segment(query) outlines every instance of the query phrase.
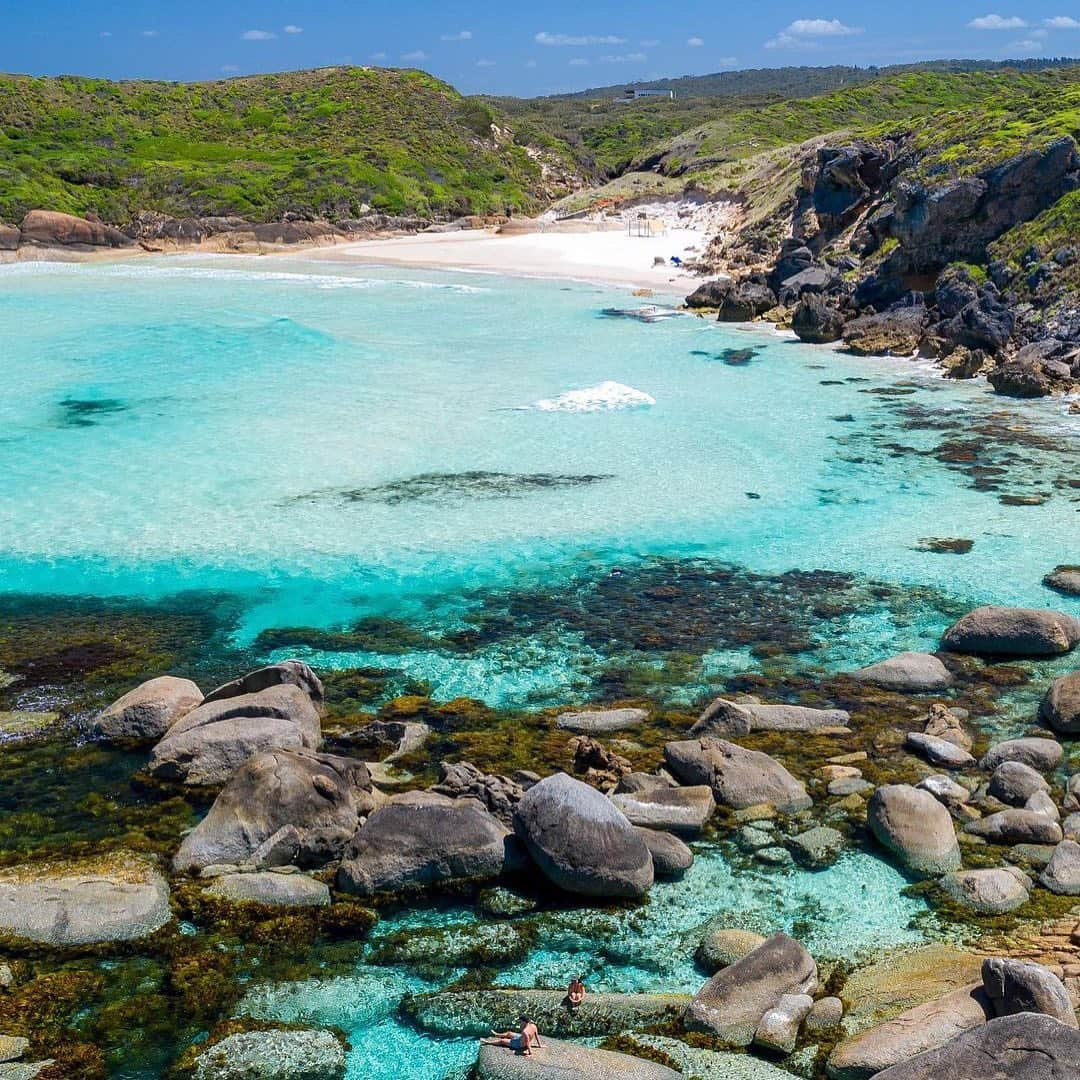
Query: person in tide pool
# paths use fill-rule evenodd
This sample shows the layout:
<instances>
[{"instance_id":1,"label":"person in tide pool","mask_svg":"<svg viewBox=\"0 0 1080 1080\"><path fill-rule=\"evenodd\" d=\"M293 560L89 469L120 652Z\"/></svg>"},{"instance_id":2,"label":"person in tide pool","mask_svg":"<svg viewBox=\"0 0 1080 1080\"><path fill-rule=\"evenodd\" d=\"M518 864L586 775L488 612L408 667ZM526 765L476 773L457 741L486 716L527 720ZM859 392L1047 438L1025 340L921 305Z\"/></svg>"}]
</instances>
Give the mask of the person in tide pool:
<instances>
[{"instance_id":1,"label":"person in tide pool","mask_svg":"<svg viewBox=\"0 0 1080 1080\"><path fill-rule=\"evenodd\" d=\"M523 1015L518 1017L518 1023L521 1028L520 1032L509 1031L501 1032L492 1031L492 1038L481 1040L487 1045L494 1045L506 1047L525 1056L531 1056L534 1044L537 1049L542 1048L537 1026L528 1016Z\"/></svg>"},{"instance_id":2,"label":"person in tide pool","mask_svg":"<svg viewBox=\"0 0 1080 1080\"><path fill-rule=\"evenodd\" d=\"M567 991L567 1001L572 1008L576 1008L583 1001L586 991L582 976L575 976L569 984Z\"/></svg>"}]
</instances>

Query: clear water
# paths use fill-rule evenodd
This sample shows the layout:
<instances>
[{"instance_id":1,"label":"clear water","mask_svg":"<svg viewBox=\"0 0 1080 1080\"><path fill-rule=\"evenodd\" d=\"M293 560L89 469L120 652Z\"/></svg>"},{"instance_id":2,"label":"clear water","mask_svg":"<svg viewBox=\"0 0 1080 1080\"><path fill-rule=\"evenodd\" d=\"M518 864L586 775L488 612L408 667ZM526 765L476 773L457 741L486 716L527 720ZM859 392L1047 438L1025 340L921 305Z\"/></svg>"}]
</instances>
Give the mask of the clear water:
<instances>
[{"instance_id":1,"label":"clear water","mask_svg":"<svg viewBox=\"0 0 1080 1080\"><path fill-rule=\"evenodd\" d=\"M1038 582L1055 563L1077 560L1077 492L1060 481L1077 474L1079 421L1058 403L1009 403L976 384L946 384L915 364L845 357L766 332L748 332L689 317L651 324L599 317L603 306L627 306L626 294L585 286L471 275L351 267L347 263L221 256L88 266L0 266L0 334L5 392L0 398L0 591L154 597L201 588L232 590L247 600L238 641L273 626L342 626L370 613L404 618L438 631L453 626L481 589L528 585L547 588L648 553L707 556L762 572L820 568L855 571L884 581L935 586L965 600L1046 604L1053 599ZM570 635L565 640L517 641L454 656L435 650L395 657L395 666L432 682L437 696L471 695L502 703L572 694L595 657ZM1041 506L1008 506L932 454L944 426L1008 425L1044 431L1048 445L1022 449L1007 470L1012 487L1051 494ZM939 612L899 627L882 615L851 625L837 649L836 663L876 658L887 648L931 644L942 627ZM467 480L475 472L547 477L539 486L492 491ZM969 537L976 547L964 557L929 554L914 547L925 536ZM351 666L379 659L363 653L312 654L321 665ZM719 357L733 347L757 351L746 366L726 365ZM443 476L422 492L386 487L431 474ZM745 656L714 657L720 669L746 666ZM905 431L911 408L933 421Z\"/></svg>"},{"instance_id":2,"label":"clear water","mask_svg":"<svg viewBox=\"0 0 1080 1080\"><path fill-rule=\"evenodd\" d=\"M628 912L563 912L542 916L541 945L524 961L502 971L496 985L562 987L574 973L582 973L594 991L695 993L706 979L692 959L705 925L713 919L766 934L782 930L799 936L819 959L868 959L879 951L922 941L928 917L924 902L897 895L906 882L892 867L870 855L851 853L825 872L731 867L718 848L702 847L693 867L681 881L654 885L647 906ZM403 1075L433 1077L463 1076L477 1053L475 1040L430 1037L395 1019L397 1006L404 994L436 990L464 973L451 970L441 982L427 982L404 969L360 964L353 976L255 987L246 995L240 1011L253 1017L339 1027L347 1033L352 1047L346 1080L390 1080ZM374 940L413 926L465 925L476 920L471 908L437 912L410 912L379 924ZM425 1063L411 1072L402 1072L402 1061Z\"/></svg>"}]
</instances>

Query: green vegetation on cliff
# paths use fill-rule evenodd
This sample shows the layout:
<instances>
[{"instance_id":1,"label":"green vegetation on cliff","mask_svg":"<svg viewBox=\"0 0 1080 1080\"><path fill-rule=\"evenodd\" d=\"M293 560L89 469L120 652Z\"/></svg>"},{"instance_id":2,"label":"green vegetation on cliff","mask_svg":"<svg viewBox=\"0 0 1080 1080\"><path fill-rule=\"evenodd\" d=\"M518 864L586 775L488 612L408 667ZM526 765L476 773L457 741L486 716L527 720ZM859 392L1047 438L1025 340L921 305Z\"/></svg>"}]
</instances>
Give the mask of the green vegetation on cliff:
<instances>
[{"instance_id":1,"label":"green vegetation on cliff","mask_svg":"<svg viewBox=\"0 0 1080 1080\"><path fill-rule=\"evenodd\" d=\"M527 151L491 129L498 118L490 107L417 70L333 68L192 84L76 78L0 77L0 220L18 220L31 208L50 208L123 223L140 210L153 209L179 216L236 214L255 220L278 220L287 212L341 219L356 216L365 204L382 212L423 215L477 213L538 209L546 195L540 168Z\"/></svg>"}]
</instances>

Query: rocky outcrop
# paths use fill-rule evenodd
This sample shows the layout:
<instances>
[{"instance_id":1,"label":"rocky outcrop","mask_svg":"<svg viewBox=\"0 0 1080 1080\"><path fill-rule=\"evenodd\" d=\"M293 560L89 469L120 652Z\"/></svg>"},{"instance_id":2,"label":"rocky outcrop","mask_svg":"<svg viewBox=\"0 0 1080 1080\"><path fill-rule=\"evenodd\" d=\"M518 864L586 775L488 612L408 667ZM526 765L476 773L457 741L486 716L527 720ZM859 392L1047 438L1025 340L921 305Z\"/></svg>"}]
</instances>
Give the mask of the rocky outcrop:
<instances>
[{"instance_id":1,"label":"rocky outcrop","mask_svg":"<svg viewBox=\"0 0 1080 1080\"><path fill-rule=\"evenodd\" d=\"M94 861L15 866L0 871L0 931L13 937L57 948L143 939L166 925L171 919L168 884L152 866L136 858L116 857Z\"/></svg>"},{"instance_id":2,"label":"rocky outcrop","mask_svg":"<svg viewBox=\"0 0 1080 1080\"><path fill-rule=\"evenodd\" d=\"M189 680L166 675L147 681L130 691L101 712L93 721L92 732L99 737L110 739L159 739L166 733L171 725L202 703L203 696L197 685Z\"/></svg>"},{"instance_id":3,"label":"rocky outcrop","mask_svg":"<svg viewBox=\"0 0 1080 1080\"><path fill-rule=\"evenodd\" d=\"M132 241L119 230L95 220L86 219L55 211L37 209L29 211L20 224L20 244L29 246L73 248L77 250L90 250L96 248L118 248L130 246Z\"/></svg>"},{"instance_id":4,"label":"rocky outcrop","mask_svg":"<svg viewBox=\"0 0 1080 1080\"><path fill-rule=\"evenodd\" d=\"M791 813L808 808L813 804L803 785L790 774L784 766L764 753L748 750L729 741L710 738L668 743L663 750L668 769L682 782L691 785L708 785L718 803L738 809L761 804L772 804L778 811Z\"/></svg>"},{"instance_id":5,"label":"rocky outcrop","mask_svg":"<svg viewBox=\"0 0 1080 1080\"><path fill-rule=\"evenodd\" d=\"M1052 684L1043 699L1040 708L1040 718L1055 731L1063 734L1074 735L1080 734L1080 671L1057 678Z\"/></svg>"},{"instance_id":6,"label":"rocky outcrop","mask_svg":"<svg viewBox=\"0 0 1080 1080\"><path fill-rule=\"evenodd\" d=\"M959 870L961 862L958 842L948 810L929 793L904 784L884 786L876 790L870 800L867 815L867 822L876 839L894 854L911 870L928 875L937 875Z\"/></svg>"},{"instance_id":7,"label":"rocky outcrop","mask_svg":"<svg viewBox=\"0 0 1080 1080\"><path fill-rule=\"evenodd\" d=\"M364 896L425 888L457 880L479 881L492 880L522 862L512 835L496 818L470 800L457 801L432 793L420 792L397 796L370 816L346 848L336 881L340 891Z\"/></svg>"},{"instance_id":8,"label":"rocky outcrop","mask_svg":"<svg viewBox=\"0 0 1080 1080\"><path fill-rule=\"evenodd\" d=\"M524 790L521 785L509 777L485 774L469 762L451 763L441 762L439 768L439 782L431 787L431 791L456 799L466 798L476 800L506 825L511 825L513 809L520 800Z\"/></svg>"},{"instance_id":9,"label":"rocky outcrop","mask_svg":"<svg viewBox=\"0 0 1080 1080\"><path fill-rule=\"evenodd\" d=\"M521 1015L529 1015L545 1035L574 1038L615 1034L628 1030L666 1024L679 1019L691 1000L685 995L588 993L579 1006L569 1007L565 990L527 989L501 989L449 990L412 996L404 1001L404 1011L421 1030L437 1035L458 1037L486 1036L494 1026L501 1030Z\"/></svg>"},{"instance_id":10,"label":"rocky outcrop","mask_svg":"<svg viewBox=\"0 0 1080 1080\"><path fill-rule=\"evenodd\" d=\"M784 934L776 934L745 956L717 973L697 994L686 1011L684 1022L690 1029L708 1031L731 1045L748 1046L752 1042L762 1018L769 1010L776 1007L784 995L812 993L817 985L817 967L812 957L799 942Z\"/></svg>"},{"instance_id":11,"label":"rocky outcrop","mask_svg":"<svg viewBox=\"0 0 1080 1080\"><path fill-rule=\"evenodd\" d=\"M205 891L208 896L240 903L258 903L266 906L281 907L316 907L329 905L331 901L329 886L302 873L284 873L270 871L263 872L228 874L215 879Z\"/></svg>"},{"instance_id":12,"label":"rocky outcrop","mask_svg":"<svg viewBox=\"0 0 1080 1080\"><path fill-rule=\"evenodd\" d=\"M1039 772L1050 772L1060 764L1063 758L1063 747L1056 740L1039 737L1024 737L995 743L980 760L979 767L987 771L993 771L1006 762L1020 762Z\"/></svg>"},{"instance_id":13,"label":"rocky outcrop","mask_svg":"<svg viewBox=\"0 0 1080 1080\"><path fill-rule=\"evenodd\" d=\"M841 340L844 331L845 319L834 303L818 294L810 294L802 297L792 317L791 328L801 341L811 344L828 344Z\"/></svg>"},{"instance_id":14,"label":"rocky outcrop","mask_svg":"<svg viewBox=\"0 0 1080 1080\"><path fill-rule=\"evenodd\" d=\"M1050 573L1043 578L1043 585L1066 596L1080 596L1080 566L1072 565L1059 565Z\"/></svg>"},{"instance_id":15,"label":"rocky outcrop","mask_svg":"<svg viewBox=\"0 0 1080 1080\"><path fill-rule=\"evenodd\" d=\"M254 863L261 866L294 864L314 868L340 857L365 817L376 808L370 776L363 762L309 751L272 750L254 756L238 768L216 799L206 817L183 840L173 866L179 871L193 870L215 864Z\"/></svg>"},{"instance_id":16,"label":"rocky outcrop","mask_svg":"<svg viewBox=\"0 0 1080 1080\"><path fill-rule=\"evenodd\" d=\"M699 737L711 734L720 735L742 735L757 731L817 731L846 727L850 719L849 712L837 709L828 710L781 704L764 704L756 702L737 702L719 697L707 707L689 732L691 737Z\"/></svg>"},{"instance_id":17,"label":"rocky outcrop","mask_svg":"<svg viewBox=\"0 0 1080 1080\"><path fill-rule=\"evenodd\" d=\"M1019 1015L994 1019L962 1034L940 1047L899 1063L877 1074L875 1080L1043 1080L1069 1080L1080 1073L1080 1034L1052 1018L1033 1014Z\"/></svg>"},{"instance_id":18,"label":"rocky outcrop","mask_svg":"<svg viewBox=\"0 0 1080 1080\"><path fill-rule=\"evenodd\" d=\"M777 300L775 293L760 277L750 277L739 281L724 279L707 282L687 298L687 306L698 309L713 309L717 311L719 322L751 322L776 306Z\"/></svg>"},{"instance_id":19,"label":"rocky outcrop","mask_svg":"<svg viewBox=\"0 0 1080 1080\"><path fill-rule=\"evenodd\" d=\"M992 1002L996 1016L1007 1016L1022 1013L1037 1013L1049 1016L1074 1029L1079 1026L1068 994L1060 979L1047 968L1040 964L1006 958L992 957L984 961L982 970L984 989Z\"/></svg>"},{"instance_id":20,"label":"rocky outcrop","mask_svg":"<svg viewBox=\"0 0 1080 1080\"><path fill-rule=\"evenodd\" d=\"M644 709L628 708L624 709L597 710L562 713L557 718L557 727L580 734L598 735L607 734L639 727L648 719L648 711Z\"/></svg>"},{"instance_id":21,"label":"rocky outcrop","mask_svg":"<svg viewBox=\"0 0 1080 1080\"><path fill-rule=\"evenodd\" d=\"M228 1036L199 1053L195 1060L192 1072L193 1080L341 1080L345 1071L345 1053L341 1041L330 1032L310 1030L269 1030L242 1032Z\"/></svg>"},{"instance_id":22,"label":"rocky outcrop","mask_svg":"<svg viewBox=\"0 0 1080 1080\"><path fill-rule=\"evenodd\" d=\"M531 1056L524 1056L506 1048L485 1045L480 1048L475 1069L476 1080L564 1080L571 1077L581 1077L590 1080L680 1080L681 1074L661 1064L624 1054L585 1047L544 1038L542 1048L533 1050Z\"/></svg>"},{"instance_id":23,"label":"rocky outcrop","mask_svg":"<svg viewBox=\"0 0 1080 1080\"><path fill-rule=\"evenodd\" d=\"M653 882L653 863L645 842L623 814L603 794L562 772L541 780L526 792L514 810L514 827L538 867L553 884L569 892L598 897L637 897L645 894Z\"/></svg>"},{"instance_id":24,"label":"rocky outcrop","mask_svg":"<svg viewBox=\"0 0 1080 1080\"><path fill-rule=\"evenodd\" d=\"M1005 656L1032 657L1060 655L1073 649L1080 640L1080 622L1077 618L1050 610L984 606L971 611L946 631L942 643L948 651L985 656Z\"/></svg>"},{"instance_id":25,"label":"rocky outcrop","mask_svg":"<svg viewBox=\"0 0 1080 1080\"><path fill-rule=\"evenodd\" d=\"M900 693L928 693L948 689L953 683L952 675L938 657L931 653L904 652L892 657L851 673L851 678L857 681Z\"/></svg>"},{"instance_id":26,"label":"rocky outcrop","mask_svg":"<svg viewBox=\"0 0 1080 1080\"><path fill-rule=\"evenodd\" d=\"M691 836L699 834L715 810L715 801L710 787L704 785L681 787L671 787L656 785L644 791L633 793L613 793L611 800L633 825L664 830Z\"/></svg>"},{"instance_id":27,"label":"rocky outcrop","mask_svg":"<svg viewBox=\"0 0 1080 1080\"><path fill-rule=\"evenodd\" d=\"M174 724L150 754L149 769L154 776L200 786L224 784L239 767L256 754L272 749L317 750L321 740L320 715L307 693L295 684L277 684L256 692L206 698L202 704Z\"/></svg>"},{"instance_id":28,"label":"rocky outcrop","mask_svg":"<svg viewBox=\"0 0 1080 1080\"><path fill-rule=\"evenodd\" d=\"M324 690L322 682L308 664L299 660L288 660L257 669L217 688L206 695L204 701L208 703L245 695L255 694L279 686L295 686L302 690L317 705L321 705L324 698Z\"/></svg>"},{"instance_id":29,"label":"rocky outcrop","mask_svg":"<svg viewBox=\"0 0 1080 1080\"><path fill-rule=\"evenodd\" d=\"M927 314L924 308L916 306L893 309L881 313L862 316L846 324L843 334L843 340L846 348L855 355L864 356L885 355L890 356L909 357L917 352L928 324Z\"/></svg>"},{"instance_id":30,"label":"rocky outcrop","mask_svg":"<svg viewBox=\"0 0 1080 1080\"><path fill-rule=\"evenodd\" d=\"M1019 398L1036 398L1074 391L1080 383L1080 348L1076 341L1064 341L1054 337L1028 343L1012 355L1003 357L988 374L988 379L996 391L1002 395Z\"/></svg>"},{"instance_id":31,"label":"rocky outcrop","mask_svg":"<svg viewBox=\"0 0 1080 1080\"><path fill-rule=\"evenodd\" d=\"M995 844L1056 844L1062 840L1062 830L1060 825L1050 817L1036 811L1025 809L1010 809L990 814L967 825L965 831Z\"/></svg>"}]
</instances>

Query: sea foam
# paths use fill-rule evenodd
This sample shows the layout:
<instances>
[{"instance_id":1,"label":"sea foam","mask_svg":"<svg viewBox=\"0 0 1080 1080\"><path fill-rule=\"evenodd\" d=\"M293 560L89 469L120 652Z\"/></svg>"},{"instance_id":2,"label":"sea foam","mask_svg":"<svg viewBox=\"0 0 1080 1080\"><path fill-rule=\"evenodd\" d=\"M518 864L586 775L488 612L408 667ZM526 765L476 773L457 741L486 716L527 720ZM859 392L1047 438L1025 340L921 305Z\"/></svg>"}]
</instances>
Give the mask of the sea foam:
<instances>
[{"instance_id":1,"label":"sea foam","mask_svg":"<svg viewBox=\"0 0 1080 1080\"><path fill-rule=\"evenodd\" d=\"M609 380L592 387L568 391L555 398L538 400L530 408L546 412L602 412L651 407L657 403L651 395L630 386Z\"/></svg>"}]
</instances>

